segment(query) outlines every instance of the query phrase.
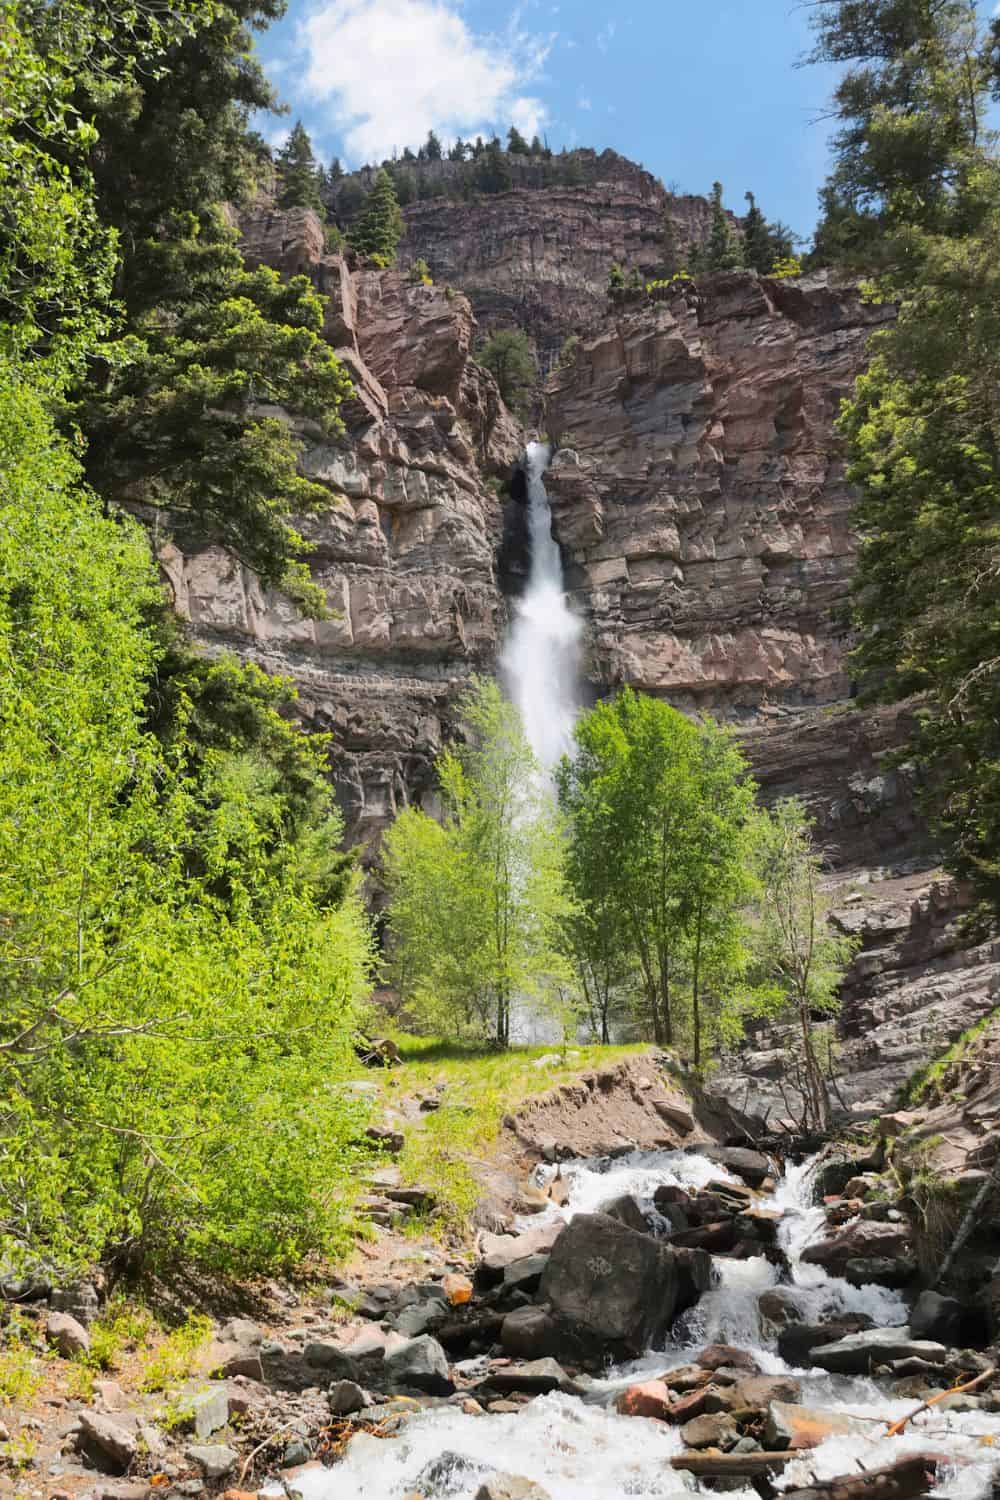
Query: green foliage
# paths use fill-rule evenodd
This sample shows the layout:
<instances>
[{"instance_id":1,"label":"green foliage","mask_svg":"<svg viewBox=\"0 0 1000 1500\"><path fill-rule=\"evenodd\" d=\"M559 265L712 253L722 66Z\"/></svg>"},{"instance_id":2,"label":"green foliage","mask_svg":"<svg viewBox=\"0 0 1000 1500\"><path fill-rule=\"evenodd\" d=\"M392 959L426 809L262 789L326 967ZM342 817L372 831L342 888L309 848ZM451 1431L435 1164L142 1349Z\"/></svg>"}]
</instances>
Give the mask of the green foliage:
<instances>
[{"instance_id":1,"label":"green foliage","mask_svg":"<svg viewBox=\"0 0 1000 1500\"><path fill-rule=\"evenodd\" d=\"M213 1328L212 1320L205 1315L191 1312L182 1323L165 1337L149 1360L145 1362L140 1381L140 1389L148 1392L165 1391L196 1372L200 1355L212 1334Z\"/></svg>"},{"instance_id":2,"label":"green foliage","mask_svg":"<svg viewBox=\"0 0 1000 1500\"><path fill-rule=\"evenodd\" d=\"M293 1264L311 1248L337 1249L348 1226L356 1111L333 1084L350 1064L351 1025L366 991L369 937L356 899L324 911L297 875L295 858L277 859L274 826L236 777L204 798L211 756L202 698L200 743L188 747L176 722L165 749L143 728L148 684L163 650L147 622L159 596L147 544L138 527L104 517L31 390L8 379L0 384L0 464L6 479L0 515L0 938L0 1257L40 1260L62 1268L101 1257L117 1272L181 1255L221 1271ZM202 823L200 877L185 868L192 827Z\"/></svg>"},{"instance_id":3,"label":"green foliage","mask_svg":"<svg viewBox=\"0 0 1000 1500\"><path fill-rule=\"evenodd\" d=\"M526 156L531 154L531 147L515 126L511 125L508 134L507 152L513 155L522 155Z\"/></svg>"},{"instance_id":4,"label":"green foliage","mask_svg":"<svg viewBox=\"0 0 1000 1500\"><path fill-rule=\"evenodd\" d=\"M757 843L761 899L754 933L758 1007L767 1015L791 1014L798 1029L799 1049L791 1055L789 1086L799 1093L804 1128L825 1133L830 1125L830 1105L824 1054L826 1039L817 1036L816 1015L832 1016L839 1007L838 988L855 949L855 942L829 925L829 901L822 891L820 861L812 845L811 824L803 805L796 798L781 802L759 821Z\"/></svg>"},{"instance_id":5,"label":"green foliage","mask_svg":"<svg viewBox=\"0 0 1000 1500\"><path fill-rule=\"evenodd\" d=\"M372 189L348 234L348 243L361 253L386 265L394 263L404 226L398 199L392 179L384 168L378 172Z\"/></svg>"},{"instance_id":6,"label":"green foliage","mask_svg":"<svg viewBox=\"0 0 1000 1500\"><path fill-rule=\"evenodd\" d=\"M528 334L519 329L499 329L481 346L476 355L477 361L494 375L505 403L516 412L522 412L538 377L537 363Z\"/></svg>"},{"instance_id":7,"label":"green foliage","mask_svg":"<svg viewBox=\"0 0 1000 1500\"><path fill-rule=\"evenodd\" d=\"M323 207L320 192L320 169L313 152L311 140L301 121L297 120L287 141L278 153L277 162L280 190L278 203L281 208L311 208L320 213Z\"/></svg>"},{"instance_id":8,"label":"green foliage","mask_svg":"<svg viewBox=\"0 0 1000 1500\"><path fill-rule=\"evenodd\" d=\"M419 285L433 285L433 281L428 264L425 259L419 258L410 266L409 277L411 283Z\"/></svg>"},{"instance_id":9,"label":"green foliage","mask_svg":"<svg viewBox=\"0 0 1000 1500\"><path fill-rule=\"evenodd\" d=\"M572 334L563 342L556 367L561 369L572 367L575 363L582 342L580 336L576 334Z\"/></svg>"},{"instance_id":10,"label":"green foliage","mask_svg":"<svg viewBox=\"0 0 1000 1500\"><path fill-rule=\"evenodd\" d=\"M714 182L710 197L711 215L709 234L703 253L703 264L698 267L709 273L737 269L743 264L743 246L735 232L722 202L723 188L721 183Z\"/></svg>"},{"instance_id":11,"label":"green foliage","mask_svg":"<svg viewBox=\"0 0 1000 1500\"><path fill-rule=\"evenodd\" d=\"M432 129L429 131L427 139L423 149L424 156L429 161L440 161L443 157L443 150L440 140Z\"/></svg>"},{"instance_id":12,"label":"green foliage","mask_svg":"<svg viewBox=\"0 0 1000 1500\"><path fill-rule=\"evenodd\" d=\"M949 867L972 882L993 911L1000 907L1000 691L998 619L1000 463L997 248L1000 243L1000 176L993 135L982 126L987 88L994 79L996 27L978 31L973 8L955 3L873 2L866 6L822 6L817 56L851 65L835 96L841 131L816 255L832 248L839 258L876 267L869 299L896 302L899 315L871 340L872 361L840 419L849 454L849 477L861 493L855 516L862 537L855 609L859 643L854 658L865 696L896 700L920 693L923 699L909 752L922 768L925 805L944 841Z\"/></svg>"},{"instance_id":13,"label":"green foliage","mask_svg":"<svg viewBox=\"0 0 1000 1500\"><path fill-rule=\"evenodd\" d=\"M670 279L681 270L682 258L676 224L669 206L664 209L662 222L660 259L661 263L660 279Z\"/></svg>"},{"instance_id":14,"label":"green foliage","mask_svg":"<svg viewBox=\"0 0 1000 1500\"><path fill-rule=\"evenodd\" d=\"M621 267L618 263L613 263L609 269L608 280L608 291L610 295L624 290L626 283L624 273Z\"/></svg>"},{"instance_id":15,"label":"green foliage","mask_svg":"<svg viewBox=\"0 0 1000 1500\"><path fill-rule=\"evenodd\" d=\"M804 263L800 257L792 256L777 259L773 264L769 273L773 279L790 279L802 275L804 270Z\"/></svg>"},{"instance_id":16,"label":"green foliage","mask_svg":"<svg viewBox=\"0 0 1000 1500\"><path fill-rule=\"evenodd\" d=\"M745 196L749 206L743 229L743 264L761 275L793 275L799 272L787 270L787 265L793 261L794 234L782 224L768 222L760 209L752 192L747 192ZM778 272L778 266L785 266L784 271Z\"/></svg>"},{"instance_id":17,"label":"green foliage","mask_svg":"<svg viewBox=\"0 0 1000 1500\"><path fill-rule=\"evenodd\" d=\"M441 756L437 766L445 812L441 824L414 808L403 812L385 837L384 854L389 899L388 926L393 977L407 1006L429 1027L441 1027L451 1034L493 1039L499 1047L509 1046L514 1003L529 1000L551 1010L568 975L556 945L557 925L567 906L561 867L561 847L552 807L516 712L493 681L481 680L473 686L460 707L470 742Z\"/></svg>"},{"instance_id":18,"label":"green foliage","mask_svg":"<svg viewBox=\"0 0 1000 1500\"><path fill-rule=\"evenodd\" d=\"M27 1330L15 1314L8 1321L3 1331L0 1349L0 1409L28 1405L44 1384L44 1374L27 1337Z\"/></svg>"},{"instance_id":19,"label":"green foliage","mask_svg":"<svg viewBox=\"0 0 1000 1500\"><path fill-rule=\"evenodd\" d=\"M661 701L625 690L612 702L599 704L577 723L574 758L563 762L558 775L560 801L569 829L567 874L580 911L570 926L573 951L587 994L598 993L602 1015L635 973L642 1019L657 1042L671 1045L686 1035L698 1064L708 1043L738 1033L739 1019L731 1000L747 964L744 911L754 888L749 866L754 828L754 788L743 759L725 733L709 723L698 725Z\"/></svg>"},{"instance_id":20,"label":"green foliage","mask_svg":"<svg viewBox=\"0 0 1000 1500\"><path fill-rule=\"evenodd\" d=\"M303 275L284 281L271 268L245 269L233 233L219 217L197 219L190 215L149 251L145 270L155 281L151 310L133 322L133 332L102 380L82 393L75 410L91 441L87 457L88 478L106 498L161 507L181 534L220 541L271 586L279 584L315 613L322 613L323 600L298 557L308 549L289 515L314 512L330 505L329 491L298 474L299 441L280 418L261 414L261 404L283 406L313 420L331 435L342 431L337 408L350 391L348 376L322 336L322 304Z\"/></svg>"},{"instance_id":21,"label":"green foliage","mask_svg":"<svg viewBox=\"0 0 1000 1500\"><path fill-rule=\"evenodd\" d=\"M494 140L484 147L478 157L474 177L474 185L478 191L488 194L496 194L509 191L513 185L513 177L499 142Z\"/></svg>"}]
</instances>

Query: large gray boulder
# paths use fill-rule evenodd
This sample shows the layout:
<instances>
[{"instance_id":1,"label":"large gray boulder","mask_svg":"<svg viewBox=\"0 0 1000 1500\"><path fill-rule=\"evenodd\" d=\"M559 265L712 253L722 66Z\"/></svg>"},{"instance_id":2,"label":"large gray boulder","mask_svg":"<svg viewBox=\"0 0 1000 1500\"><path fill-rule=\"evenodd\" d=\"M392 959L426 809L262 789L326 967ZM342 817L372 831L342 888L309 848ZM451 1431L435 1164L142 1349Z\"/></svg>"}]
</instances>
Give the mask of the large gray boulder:
<instances>
[{"instance_id":1,"label":"large gray boulder","mask_svg":"<svg viewBox=\"0 0 1000 1500\"><path fill-rule=\"evenodd\" d=\"M928 1339L952 1345L960 1342L965 1315L963 1306L957 1299L943 1295L933 1290L926 1290L921 1293L911 1314L910 1327L914 1336L919 1339Z\"/></svg>"},{"instance_id":2,"label":"large gray boulder","mask_svg":"<svg viewBox=\"0 0 1000 1500\"><path fill-rule=\"evenodd\" d=\"M553 1247L541 1284L540 1301L547 1304L559 1329L563 1346L593 1355L637 1356L662 1340L674 1318L678 1300L679 1275L672 1249L604 1214L574 1216Z\"/></svg>"},{"instance_id":3,"label":"large gray boulder","mask_svg":"<svg viewBox=\"0 0 1000 1500\"><path fill-rule=\"evenodd\" d=\"M913 1338L909 1326L892 1328L877 1328L851 1335L838 1341L810 1351L810 1362L831 1373L851 1375L867 1375L877 1366L913 1359L922 1361L926 1364L939 1365L947 1361L947 1349L939 1343Z\"/></svg>"},{"instance_id":4,"label":"large gray boulder","mask_svg":"<svg viewBox=\"0 0 1000 1500\"><path fill-rule=\"evenodd\" d=\"M558 1345L558 1331L552 1318L543 1308L532 1306L517 1309L506 1316L501 1327L500 1341L505 1353L523 1359L534 1360L550 1354Z\"/></svg>"},{"instance_id":5,"label":"large gray boulder","mask_svg":"<svg viewBox=\"0 0 1000 1500\"><path fill-rule=\"evenodd\" d=\"M406 1342L385 1355L384 1364L385 1379L389 1390L415 1389L435 1395L450 1395L455 1389L450 1377L447 1357L441 1345L430 1336L422 1335Z\"/></svg>"}]
</instances>

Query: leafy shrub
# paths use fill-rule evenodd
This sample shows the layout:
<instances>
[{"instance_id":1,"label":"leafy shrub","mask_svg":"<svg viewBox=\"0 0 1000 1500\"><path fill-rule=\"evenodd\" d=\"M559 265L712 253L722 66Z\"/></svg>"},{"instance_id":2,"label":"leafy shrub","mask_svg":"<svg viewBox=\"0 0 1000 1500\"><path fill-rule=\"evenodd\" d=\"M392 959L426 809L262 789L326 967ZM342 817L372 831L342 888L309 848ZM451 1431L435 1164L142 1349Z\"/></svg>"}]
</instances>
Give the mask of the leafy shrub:
<instances>
[{"instance_id":1,"label":"leafy shrub","mask_svg":"<svg viewBox=\"0 0 1000 1500\"><path fill-rule=\"evenodd\" d=\"M797 277L803 274L803 262L801 258L796 256L788 256L776 260L769 274L773 279L785 279Z\"/></svg>"},{"instance_id":2,"label":"leafy shrub","mask_svg":"<svg viewBox=\"0 0 1000 1500\"><path fill-rule=\"evenodd\" d=\"M414 284L433 285L433 280L430 273L430 269L425 259L420 258L411 265L409 273L409 280Z\"/></svg>"},{"instance_id":3,"label":"leafy shrub","mask_svg":"<svg viewBox=\"0 0 1000 1500\"><path fill-rule=\"evenodd\" d=\"M166 1390L172 1385L189 1377L196 1371L199 1355L212 1334L212 1320L204 1314L190 1313L183 1324L168 1334L143 1369L140 1381L141 1389L149 1392Z\"/></svg>"},{"instance_id":4,"label":"leafy shrub","mask_svg":"<svg viewBox=\"0 0 1000 1500\"><path fill-rule=\"evenodd\" d=\"M522 411L537 377L537 363L528 335L521 329L499 329L483 344L476 356L478 362L491 372L496 379L504 402L514 411Z\"/></svg>"}]
</instances>

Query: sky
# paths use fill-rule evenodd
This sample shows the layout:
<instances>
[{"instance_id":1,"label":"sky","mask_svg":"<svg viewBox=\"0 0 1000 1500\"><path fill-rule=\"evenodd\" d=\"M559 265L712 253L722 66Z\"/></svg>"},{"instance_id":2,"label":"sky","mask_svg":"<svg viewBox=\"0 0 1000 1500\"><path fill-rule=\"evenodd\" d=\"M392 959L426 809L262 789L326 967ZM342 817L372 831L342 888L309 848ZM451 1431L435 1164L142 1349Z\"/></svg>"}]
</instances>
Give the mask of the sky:
<instances>
[{"instance_id":1,"label":"sky","mask_svg":"<svg viewBox=\"0 0 1000 1500\"><path fill-rule=\"evenodd\" d=\"M578 146L609 147L645 166L674 190L705 193L719 179L728 206L743 213L745 192L752 189L768 218L782 220L807 239L815 226L817 193L827 170L829 123L822 118L835 75L829 68L796 66L809 44L808 10L799 0L636 0L616 5L594 0L289 0L288 13L258 43L267 70L290 113L256 122L273 145L280 145L291 121L301 116L323 161L338 155L348 168L421 144L432 127L443 140L505 131L512 121L525 135L542 134L554 149Z\"/></svg>"}]
</instances>

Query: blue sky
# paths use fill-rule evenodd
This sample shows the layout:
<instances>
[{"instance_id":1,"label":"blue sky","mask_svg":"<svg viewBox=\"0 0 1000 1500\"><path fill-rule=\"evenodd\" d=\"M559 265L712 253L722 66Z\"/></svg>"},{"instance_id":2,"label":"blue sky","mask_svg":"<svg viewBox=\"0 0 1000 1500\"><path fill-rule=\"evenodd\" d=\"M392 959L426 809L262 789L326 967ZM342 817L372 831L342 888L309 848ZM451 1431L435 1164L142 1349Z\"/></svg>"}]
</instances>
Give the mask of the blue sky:
<instances>
[{"instance_id":1,"label":"blue sky","mask_svg":"<svg viewBox=\"0 0 1000 1500\"><path fill-rule=\"evenodd\" d=\"M264 133L277 145L290 120L302 116L323 159L339 154L347 166L390 155L393 147L418 146L432 126L444 138L502 129L513 119L527 135L539 129L554 147L584 145L617 149L682 191L707 192L714 179L722 180L728 205L741 212L745 190L752 189L769 217L782 219L804 236L814 229L817 190L826 173L828 124L821 119L834 78L830 69L795 67L809 43L807 11L794 0L638 0L616 7L599 0L525 0L512 6L493 0L290 0L288 15L259 42L263 59L291 114L263 122Z\"/></svg>"}]
</instances>

